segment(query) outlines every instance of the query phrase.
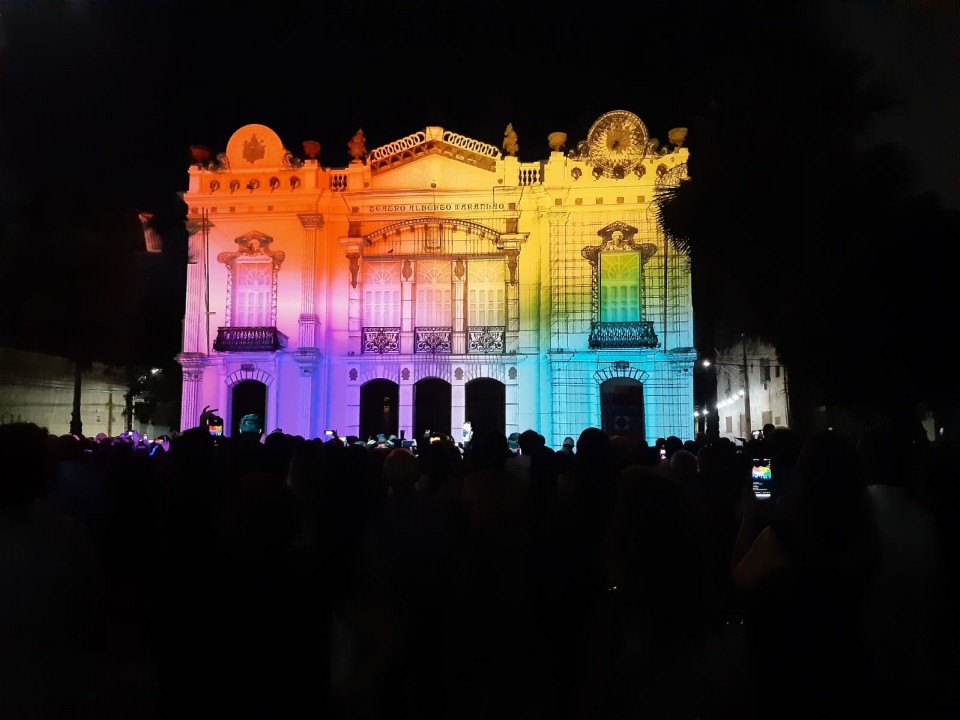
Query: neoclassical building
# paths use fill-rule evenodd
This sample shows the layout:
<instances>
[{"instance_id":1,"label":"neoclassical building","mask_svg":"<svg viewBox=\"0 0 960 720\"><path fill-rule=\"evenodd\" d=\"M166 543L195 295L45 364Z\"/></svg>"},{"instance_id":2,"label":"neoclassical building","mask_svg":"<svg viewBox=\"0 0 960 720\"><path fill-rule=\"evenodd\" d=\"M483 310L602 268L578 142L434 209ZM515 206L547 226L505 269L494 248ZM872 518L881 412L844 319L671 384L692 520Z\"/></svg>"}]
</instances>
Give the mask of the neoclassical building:
<instances>
[{"instance_id":1,"label":"neoclassical building","mask_svg":"<svg viewBox=\"0 0 960 720\"><path fill-rule=\"evenodd\" d=\"M182 428L195 425L204 405L220 409L229 435L248 411L263 416L265 429L316 438L328 429L365 438L379 432L420 438L428 429L458 436L463 422L470 419L476 432L538 430L554 448L589 425L650 441L673 434L685 439L694 435L693 367L695 359L689 261L665 240L652 205L659 188L685 179L687 155L682 132L671 132L672 145L661 146L635 114L618 109L600 116L573 150L565 152L566 134L551 133L541 162L519 162L516 135L508 125L502 149L440 127L429 127L368 151L362 131L348 144L353 161L345 167L323 167L318 142L303 142L303 159L292 154L270 128L251 124L237 130L212 162L204 148L196 148L185 195L190 235L184 332Z\"/></svg>"}]
</instances>

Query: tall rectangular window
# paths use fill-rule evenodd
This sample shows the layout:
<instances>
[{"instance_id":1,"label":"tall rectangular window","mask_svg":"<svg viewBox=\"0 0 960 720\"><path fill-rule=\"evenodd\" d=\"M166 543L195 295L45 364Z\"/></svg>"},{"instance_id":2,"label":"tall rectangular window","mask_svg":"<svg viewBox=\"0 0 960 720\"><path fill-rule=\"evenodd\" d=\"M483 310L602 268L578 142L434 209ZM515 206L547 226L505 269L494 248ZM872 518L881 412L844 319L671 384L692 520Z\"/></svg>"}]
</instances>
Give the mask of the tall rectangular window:
<instances>
[{"instance_id":1,"label":"tall rectangular window","mask_svg":"<svg viewBox=\"0 0 960 720\"><path fill-rule=\"evenodd\" d=\"M472 327L483 326L505 326L505 281L503 260L476 260L468 263L467 280L468 318L467 325Z\"/></svg>"},{"instance_id":2,"label":"tall rectangular window","mask_svg":"<svg viewBox=\"0 0 960 720\"><path fill-rule=\"evenodd\" d=\"M238 258L234 263L233 278L232 322L234 326L243 327L267 326L271 324L272 274L272 263L269 258L265 261L257 260L246 260Z\"/></svg>"},{"instance_id":3,"label":"tall rectangular window","mask_svg":"<svg viewBox=\"0 0 960 720\"><path fill-rule=\"evenodd\" d=\"M452 277L450 260L419 260L416 266L416 305L415 310L416 326L421 327L433 326L446 327L452 326Z\"/></svg>"},{"instance_id":4,"label":"tall rectangular window","mask_svg":"<svg viewBox=\"0 0 960 720\"><path fill-rule=\"evenodd\" d=\"M399 263L395 262L371 262L364 265L363 281L364 285L363 326L368 327L399 327L401 323L401 284Z\"/></svg>"},{"instance_id":5,"label":"tall rectangular window","mask_svg":"<svg viewBox=\"0 0 960 720\"><path fill-rule=\"evenodd\" d=\"M600 321L605 322L636 322L641 320L640 289L640 254L635 252L624 253L604 252L600 254Z\"/></svg>"}]
</instances>

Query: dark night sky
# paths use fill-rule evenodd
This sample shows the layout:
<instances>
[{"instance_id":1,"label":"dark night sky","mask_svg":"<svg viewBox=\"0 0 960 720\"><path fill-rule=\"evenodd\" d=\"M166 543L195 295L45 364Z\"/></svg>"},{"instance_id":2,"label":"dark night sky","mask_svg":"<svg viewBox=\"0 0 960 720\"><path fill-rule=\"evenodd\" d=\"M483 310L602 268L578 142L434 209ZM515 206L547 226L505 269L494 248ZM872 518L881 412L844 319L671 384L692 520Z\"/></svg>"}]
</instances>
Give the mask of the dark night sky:
<instances>
[{"instance_id":1,"label":"dark night sky","mask_svg":"<svg viewBox=\"0 0 960 720\"><path fill-rule=\"evenodd\" d=\"M722 4L730 19L707 0L664 0L562 9L561 5L502 1L462 4L429 0L416 4L369 0L254 3L247 0L0 0L0 209L0 229L36 222L37 199L84 187L133 219L137 210L177 211L176 194L186 188L190 144L205 144L219 152L237 128L253 121L271 126L296 155L305 139L319 140L323 165L339 167L350 161L345 143L361 127L371 149L434 124L499 147L507 122L519 132L521 161L546 156L548 132L567 131L569 148L585 137L592 123L604 112L623 108L639 114L655 137L665 140L669 128L688 124L713 103L714 61L739 42L737 20L770 4L741 1ZM836 42L864 59L867 80L880 83L900 104L877 118L863 141L902 143L916 169L915 190L938 190L947 205L960 208L960 16L954 1L850 1L801 3ZM182 286L183 265L173 260L152 269L152 293L176 294ZM160 302L175 316L182 315L182 296Z\"/></svg>"}]
</instances>

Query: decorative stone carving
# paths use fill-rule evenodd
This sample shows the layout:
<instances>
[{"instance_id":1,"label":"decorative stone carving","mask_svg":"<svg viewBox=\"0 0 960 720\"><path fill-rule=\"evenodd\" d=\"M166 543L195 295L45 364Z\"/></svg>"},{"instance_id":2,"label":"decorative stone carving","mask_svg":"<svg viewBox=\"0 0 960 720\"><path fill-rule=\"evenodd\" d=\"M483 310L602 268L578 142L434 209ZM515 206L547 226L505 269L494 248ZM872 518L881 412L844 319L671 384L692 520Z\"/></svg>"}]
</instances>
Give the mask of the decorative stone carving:
<instances>
[{"instance_id":1,"label":"decorative stone carving","mask_svg":"<svg viewBox=\"0 0 960 720\"><path fill-rule=\"evenodd\" d=\"M291 152L285 151L282 157L281 163L283 168L290 169L300 169L303 165L303 160L294 156Z\"/></svg>"},{"instance_id":2,"label":"decorative stone carving","mask_svg":"<svg viewBox=\"0 0 960 720\"><path fill-rule=\"evenodd\" d=\"M348 373L348 377L350 381L355 382L357 379L359 374L357 368L351 368Z\"/></svg>"},{"instance_id":3,"label":"decorative stone carving","mask_svg":"<svg viewBox=\"0 0 960 720\"><path fill-rule=\"evenodd\" d=\"M262 139L254 132L243 144L242 158L253 164L264 157L266 153L266 147Z\"/></svg>"},{"instance_id":4,"label":"decorative stone carving","mask_svg":"<svg viewBox=\"0 0 960 720\"><path fill-rule=\"evenodd\" d=\"M518 256L519 252L518 250L506 250L505 254L507 258L507 266L509 273L509 281L511 285L515 285L517 282Z\"/></svg>"},{"instance_id":5,"label":"decorative stone carving","mask_svg":"<svg viewBox=\"0 0 960 720\"><path fill-rule=\"evenodd\" d=\"M564 149L567 139L567 134L562 132L553 132L548 135L548 144L552 152L559 152Z\"/></svg>"},{"instance_id":6,"label":"decorative stone carving","mask_svg":"<svg viewBox=\"0 0 960 720\"><path fill-rule=\"evenodd\" d=\"M364 135L362 129L358 129L358 130L348 144L349 152L354 162L361 162L367 154L366 144L366 140Z\"/></svg>"},{"instance_id":7,"label":"decorative stone carving","mask_svg":"<svg viewBox=\"0 0 960 720\"><path fill-rule=\"evenodd\" d=\"M683 146L686 140L688 132L688 128L683 127L675 128L668 131L668 141L677 148L679 148Z\"/></svg>"},{"instance_id":8,"label":"decorative stone carving","mask_svg":"<svg viewBox=\"0 0 960 720\"><path fill-rule=\"evenodd\" d=\"M510 156L516 156L519 150L518 137L511 123L506 126L504 133L503 149L506 154Z\"/></svg>"},{"instance_id":9,"label":"decorative stone carving","mask_svg":"<svg viewBox=\"0 0 960 720\"><path fill-rule=\"evenodd\" d=\"M202 168L209 159L210 155L210 150L207 146L201 145L191 145L190 148L191 155L193 162Z\"/></svg>"},{"instance_id":10,"label":"decorative stone carving","mask_svg":"<svg viewBox=\"0 0 960 720\"><path fill-rule=\"evenodd\" d=\"M351 282L351 287L356 288L358 283L359 263L359 253L352 253L348 255Z\"/></svg>"},{"instance_id":11,"label":"decorative stone carving","mask_svg":"<svg viewBox=\"0 0 960 720\"><path fill-rule=\"evenodd\" d=\"M318 141L312 140L307 140L302 143L305 155L312 160L317 160L321 150L321 145Z\"/></svg>"}]
</instances>

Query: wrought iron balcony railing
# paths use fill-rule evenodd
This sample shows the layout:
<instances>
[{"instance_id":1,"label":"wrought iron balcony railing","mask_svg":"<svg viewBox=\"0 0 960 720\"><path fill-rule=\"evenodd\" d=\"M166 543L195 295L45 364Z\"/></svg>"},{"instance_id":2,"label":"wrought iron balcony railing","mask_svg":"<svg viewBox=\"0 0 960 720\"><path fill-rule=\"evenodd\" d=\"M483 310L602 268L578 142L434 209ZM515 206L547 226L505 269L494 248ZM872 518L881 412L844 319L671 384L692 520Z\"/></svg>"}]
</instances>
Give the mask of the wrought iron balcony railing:
<instances>
[{"instance_id":1,"label":"wrought iron balcony railing","mask_svg":"<svg viewBox=\"0 0 960 720\"><path fill-rule=\"evenodd\" d=\"M588 343L591 348L655 348L659 346L659 339L653 331L653 321L640 321L636 322L592 322Z\"/></svg>"},{"instance_id":2,"label":"wrought iron balcony railing","mask_svg":"<svg viewBox=\"0 0 960 720\"><path fill-rule=\"evenodd\" d=\"M268 326L242 327L231 326L229 327L219 327L216 339L213 345L214 350L221 352L239 352L276 351L282 347L281 336L276 327Z\"/></svg>"},{"instance_id":3,"label":"wrought iron balcony railing","mask_svg":"<svg viewBox=\"0 0 960 720\"><path fill-rule=\"evenodd\" d=\"M415 342L414 353L449 354L452 350L451 344L452 328L448 326L442 327L415 327Z\"/></svg>"},{"instance_id":4,"label":"wrought iron balcony railing","mask_svg":"<svg viewBox=\"0 0 960 720\"><path fill-rule=\"evenodd\" d=\"M503 354L505 346L505 326L472 326L468 328L468 342L467 349L468 353L485 354Z\"/></svg>"},{"instance_id":5,"label":"wrought iron balcony railing","mask_svg":"<svg viewBox=\"0 0 960 720\"><path fill-rule=\"evenodd\" d=\"M400 327L380 327L362 327L362 353L393 354L400 352Z\"/></svg>"}]
</instances>

